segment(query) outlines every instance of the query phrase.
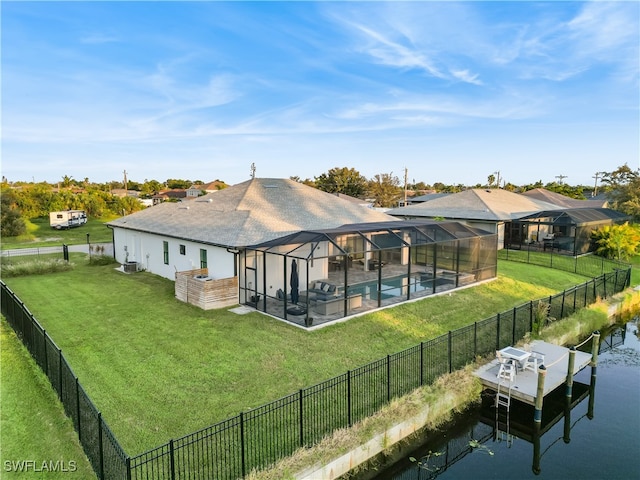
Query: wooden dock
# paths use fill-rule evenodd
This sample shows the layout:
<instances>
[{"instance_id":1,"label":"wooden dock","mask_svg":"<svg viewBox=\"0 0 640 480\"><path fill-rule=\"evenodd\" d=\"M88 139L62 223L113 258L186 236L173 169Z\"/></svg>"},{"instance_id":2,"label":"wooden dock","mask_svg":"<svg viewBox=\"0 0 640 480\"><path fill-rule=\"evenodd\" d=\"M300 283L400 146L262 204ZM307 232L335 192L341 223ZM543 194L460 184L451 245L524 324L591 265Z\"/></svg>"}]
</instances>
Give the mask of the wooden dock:
<instances>
[{"instance_id":1,"label":"wooden dock","mask_svg":"<svg viewBox=\"0 0 640 480\"><path fill-rule=\"evenodd\" d=\"M500 384L497 376L499 368L498 360L496 359L473 372L481 381L484 387L497 392L499 387L501 392L506 393L510 385L510 394L512 398L531 405L535 405L538 382L538 373L530 370L518 371L514 381L501 380ZM543 396L547 395L566 382L569 359L569 349L537 340L530 343L530 350L545 354L545 361L546 375ZM586 367L592 359L592 354L576 350L573 372L573 376Z\"/></svg>"}]
</instances>

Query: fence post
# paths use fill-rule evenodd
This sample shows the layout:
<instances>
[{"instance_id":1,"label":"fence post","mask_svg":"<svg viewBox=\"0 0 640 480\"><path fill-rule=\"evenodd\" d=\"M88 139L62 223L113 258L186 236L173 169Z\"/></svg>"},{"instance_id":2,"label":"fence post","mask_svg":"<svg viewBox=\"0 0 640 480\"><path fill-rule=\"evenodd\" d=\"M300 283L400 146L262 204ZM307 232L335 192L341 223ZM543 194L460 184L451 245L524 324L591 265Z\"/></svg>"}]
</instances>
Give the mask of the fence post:
<instances>
[{"instance_id":1,"label":"fence post","mask_svg":"<svg viewBox=\"0 0 640 480\"><path fill-rule=\"evenodd\" d=\"M517 316L516 313L517 311L515 306L513 309L512 329L512 344L515 345L516 341L516 320Z\"/></svg>"},{"instance_id":2,"label":"fence post","mask_svg":"<svg viewBox=\"0 0 640 480\"><path fill-rule=\"evenodd\" d=\"M241 451L241 470L243 479L246 475L245 445L244 432L244 413L240 411L240 429Z\"/></svg>"},{"instance_id":3,"label":"fence post","mask_svg":"<svg viewBox=\"0 0 640 480\"><path fill-rule=\"evenodd\" d=\"M563 293L561 306L560 319L564 318L564 309L566 294L566 290L567 289L563 290Z\"/></svg>"},{"instance_id":4,"label":"fence post","mask_svg":"<svg viewBox=\"0 0 640 480\"><path fill-rule=\"evenodd\" d=\"M77 428L78 436L79 441L82 443L81 432L81 414L80 401L79 386L79 382L78 377L75 377L76 399L76 405L77 407L76 412L78 420L78 424Z\"/></svg>"},{"instance_id":5,"label":"fence post","mask_svg":"<svg viewBox=\"0 0 640 480\"><path fill-rule=\"evenodd\" d=\"M449 373L452 373L453 369L452 368L452 332L448 330L448 351L449 369Z\"/></svg>"},{"instance_id":6,"label":"fence post","mask_svg":"<svg viewBox=\"0 0 640 480\"><path fill-rule=\"evenodd\" d=\"M477 322L474 322L474 359L477 355Z\"/></svg>"},{"instance_id":7,"label":"fence post","mask_svg":"<svg viewBox=\"0 0 640 480\"><path fill-rule=\"evenodd\" d=\"M607 275L605 274L602 275L603 281L603 298L607 299Z\"/></svg>"},{"instance_id":8,"label":"fence post","mask_svg":"<svg viewBox=\"0 0 640 480\"><path fill-rule=\"evenodd\" d=\"M391 398L391 384L390 386L391 381L390 376L391 378L390 371L390 355L387 355L387 402L390 402Z\"/></svg>"},{"instance_id":9,"label":"fence post","mask_svg":"<svg viewBox=\"0 0 640 480\"><path fill-rule=\"evenodd\" d=\"M101 480L104 480L104 456L102 434L102 416L101 412L98 412L98 418L97 416L98 423L99 457L99 475Z\"/></svg>"},{"instance_id":10,"label":"fence post","mask_svg":"<svg viewBox=\"0 0 640 480\"><path fill-rule=\"evenodd\" d=\"M499 350L500 348L500 313L497 314L496 331L496 346L495 350Z\"/></svg>"},{"instance_id":11,"label":"fence post","mask_svg":"<svg viewBox=\"0 0 640 480\"><path fill-rule=\"evenodd\" d=\"M421 342L420 345L420 386L424 385L424 342Z\"/></svg>"},{"instance_id":12,"label":"fence post","mask_svg":"<svg viewBox=\"0 0 640 480\"><path fill-rule=\"evenodd\" d=\"M299 416L300 418L299 431L300 447L304 447L304 440L303 419L303 389L299 389Z\"/></svg>"},{"instance_id":13,"label":"fence post","mask_svg":"<svg viewBox=\"0 0 640 480\"><path fill-rule=\"evenodd\" d=\"M584 299L583 308L586 307L588 298L588 293L589 281L586 281L584 287Z\"/></svg>"},{"instance_id":14,"label":"fence post","mask_svg":"<svg viewBox=\"0 0 640 480\"><path fill-rule=\"evenodd\" d=\"M47 377L49 377L48 365L47 340L48 335L44 329L43 328L44 348L44 357L45 355L44 364L44 372Z\"/></svg>"},{"instance_id":15,"label":"fence post","mask_svg":"<svg viewBox=\"0 0 640 480\"><path fill-rule=\"evenodd\" d=\"M61 401L63 397L62 390L62 361L63 357L62 356L62 352L60 348L58 348L59 364L59 396Z\"/></svg>"},{"instance_id":16,"label":"fence post","mask_svg":"<svg viewBox=\"0 0 640 480\"><path fill-rule=\"evenodd\" d=\"M125 460L126 472L126 480L132 480L131 471L131 460L129 456L126 456Z\"/></svg>"},{"instance_id":17,"label":"fence post","mask_svg":"<svg viewBox=\"0 0 640 480\"><path fill-rule=\"evenodd\" d=\"M170 456L170 468L171 480L175 480L175 456L174 445L174 441L172 438L169 442Z\"/></svg>"},{"instance_id":18,"label":"fence post","mask_svg":"<svg viewBox=\"0 0 640 480\"><path fill-rule=\"evenodd\" d=\"M533 300L530 300L529 305L529 332L532 332L533 330Z\"/></svg>"},{"instance_id":19,"label":"fence post","mask_svg":"<svg viewBox=\"0 0 640 480\"><path fill-rule=\"evenodd\" d=\"M347 372L347 398L348 420L348 426L351 427L352 425L352 409L351 400L352 402L351 393L351 372L349 369Z\"/></svg>"}]
</instances>

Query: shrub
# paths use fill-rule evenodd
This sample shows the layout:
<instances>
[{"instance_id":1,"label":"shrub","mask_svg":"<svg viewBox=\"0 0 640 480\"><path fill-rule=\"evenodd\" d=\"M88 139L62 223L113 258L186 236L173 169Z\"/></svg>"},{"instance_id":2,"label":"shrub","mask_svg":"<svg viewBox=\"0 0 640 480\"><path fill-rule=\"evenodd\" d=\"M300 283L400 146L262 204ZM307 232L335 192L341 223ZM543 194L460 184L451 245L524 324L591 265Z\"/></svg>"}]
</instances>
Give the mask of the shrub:
<instances>
[{"instance_id":1,"label":"shrub","mask_svg":"<svg viewBox=\"0 0 640 480\"><path fill-rule=\"evenodd\" d=\"M543 301L539 301L534 312L533 331L532 333L538 337L541 333L543 328L545 327L550 310L550 304Z\"/></svg>"},{"instance_id":2,"label":"shrub","mask_svg":"<svg viewBox=\"0 0 640 480\"><path fill-rule=\"evenodd\" d=\"M0 271L2 277L11 277L42 274L60 272L72 270L74 266L73 264L62 259L35 259L24 262L10 263L3 263Z\"/></svg>"},{"instance_id":3,"label":"shrub","mask_svg":"<svg viewBox=\"0 0 640 480\"><path fill-rule=\"evenodd\" d=\"M115 259L112 256L99 254L101 255L92 255L89 260L89 264L93 266L102 266L117 263Z\"/></svg>"}]
</instances>

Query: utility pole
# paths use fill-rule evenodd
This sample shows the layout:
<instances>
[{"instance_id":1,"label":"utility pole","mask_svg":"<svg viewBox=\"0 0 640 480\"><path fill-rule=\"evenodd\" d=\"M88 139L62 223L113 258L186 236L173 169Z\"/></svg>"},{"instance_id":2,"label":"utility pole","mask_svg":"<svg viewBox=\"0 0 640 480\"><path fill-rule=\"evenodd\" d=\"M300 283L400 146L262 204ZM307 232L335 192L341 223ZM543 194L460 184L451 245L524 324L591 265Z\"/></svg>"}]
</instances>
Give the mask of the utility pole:
<instances>
[{"instance_id":1,"label":"utility pole","mask_svg":"<svg viewBox=\"0 0 640 480\"><path fill-rule=\"evenodd\" d=\"M404 172L405 170L404 181L404 202L403 206L406 206L407 204L407 190L408 174L408 170L405 166Z\"/></svg>"},{"instance_id":2,"label":"utility pole","mask_svg":"<svg viewBox=\"0 0 640 480\"><path fill-rule=\"evenodd\" d=\"M255 163L252 163L250 169L251 178L253 179L255 178L255 174L256 170Z\"/></svg>"},{"instance_id":3,"label":"utility pole","mask_svg":"<svg viewBox=\"0 0 640 480\"><path fill-rule=\"evenodd\" d=\"M496 183L498 190L500 187L500 171L497 171L493 173L496 175Z\"/></svg>"},{"instance_id":4,"label":"utility pole","mask_svg":"<svg viewBox=\"0 0 640 480\"><path fill-rule=\"evenodd\" d=\"M567 176L563 175L557 175L559 176L555 176L555 178L559 179L559 184L563 185L563 180L564 178L568 178Z\"/></svg>"},{"instance_id":5,"label":"utility pole","mask_svg":"<svg viewBox=\"0 0 640 480\"><path fill-rule=\"evenodd\" d=\"M592 178L596 179L595 180L594 190L592 194L592 197L594 197L597 195L598 181L598 180L603 173L604 172L596 172Z\"/></svg>"}]
</instances>

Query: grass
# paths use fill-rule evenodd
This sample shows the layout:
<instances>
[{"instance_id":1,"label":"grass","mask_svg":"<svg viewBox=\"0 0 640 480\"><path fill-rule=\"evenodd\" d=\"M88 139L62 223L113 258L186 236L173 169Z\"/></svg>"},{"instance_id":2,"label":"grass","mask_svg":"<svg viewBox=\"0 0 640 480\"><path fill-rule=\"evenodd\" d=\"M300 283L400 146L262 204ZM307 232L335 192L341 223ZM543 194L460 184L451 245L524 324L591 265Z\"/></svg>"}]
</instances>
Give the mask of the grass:
<instances>
[{"instance_id":1,"label":"grass","mask_svg":"<svg viewBox=\"0 0 640 480\"><path fill-rule=\"evenodd\" d=\"M1 250L53 246L85 244L89 233L91 244L112 242L112 231L104 224L114 218L106 218L98 220L94 219L89 219L85 225L67 230L56 230L51 228L49 224L49 219L42 219L40 218L27 221L27 234L17 237L2 237Z\"/></svg>"},{"instance_id":2,"label":"grass","mask_svg":"<svg viewBox=\"0 0 640 480\"><path fill-rule=\"evenodd\" d=\"M226 310L204 311L174 299L173 282L144 272L125 276L110 266L89 266L80 262L73 271L36 276L5 279L7 283L25 303L59 345L83 385L128 453L135 454L275 399L454 329L516 306L530 299L543 297L587 280L574 274L511 262L500 262L498 280L444 296L436 297L369 314L313 332L306 332L257 313L237 315Z\"/></svg>"},{"instance_id":3,"label":"grass","mask_svg":"<svg viewBox=\"0 0 640 480\"><path fill-rule=\"evenodd\" d=\"M35 363L24 346L3 318L0 324L0 343L2 347L0 351L0 375L2 386L0 393L1 442L0 461L3 479L58 479L69 478L96 479L95 475L80 445L71 421L65 414L62 406L46 377ZM7 462L30 461L34 461L38 469L42 469L42 462L59 462L59 469L63 467L74 472L35 472L34 466L29 466L29 471L18 472L7 469Z\"/></svg>"},{"instance_id":4,"label":"grass","mask_svg":"<svg viewBox=\"0 0 640 480\"><path fill-rule=\"evenodd\" d=\"M326 464L349 451L360 447L391 426L404 422L421 411L428 411L428 421L424 428L432 435L442 434L436 429L449 420L456 411L461 411L480 399L481 387L479 380L472 374L475 369L489 359L479 359L479 362L438 378L434 384L417 389L411 393L395 399L375 414L356 424L351 428L338 430L313 447L300 449L290 456L280 460L275 465L261 471L252 472L247 478L251 480L267 480L294 479L296 473L310 470ZM561 345L570 345L582 340L596 330L600 330L619 321L616 317L609 317L607 312L609 303L598 302L559 322L555 322L544 330L541 338L550 343ZM613 303L620 302L621 306L618 310L623 321L636 315L640 309L640 292L625 291L609 300ZM375 468L375 461L356 468ZM393 448L384 454L393 455ZM425 435L423 429L417 435Z\"/></svg>"}]
</instances>

